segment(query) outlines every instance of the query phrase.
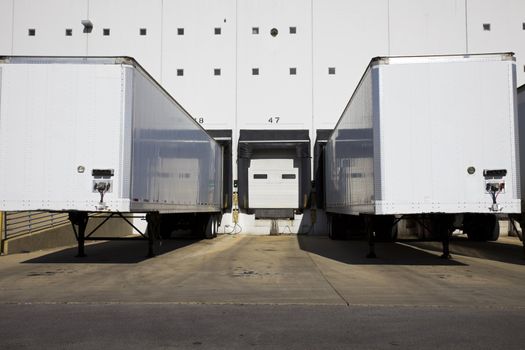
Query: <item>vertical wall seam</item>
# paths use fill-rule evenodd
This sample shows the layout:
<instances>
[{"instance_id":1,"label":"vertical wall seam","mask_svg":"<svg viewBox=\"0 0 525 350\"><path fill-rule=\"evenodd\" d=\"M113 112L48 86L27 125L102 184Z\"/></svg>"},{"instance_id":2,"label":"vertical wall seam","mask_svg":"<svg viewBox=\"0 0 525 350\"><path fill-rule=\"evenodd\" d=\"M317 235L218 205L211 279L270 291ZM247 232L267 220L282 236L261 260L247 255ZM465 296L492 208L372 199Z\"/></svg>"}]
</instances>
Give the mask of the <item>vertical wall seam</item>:
<instances>
[{"instance_id":1,"label":"vertical wall seam","mask_svg":"<svg viewBox=\"0 0 525 350\"><path fill-rule=\"evenodd\" d=\"M160 65L159 80L162 86L163 82L163 62L164 42L164 37L163 32L164 34L164 28L163 24L164 20L164 0L161 0L160 23Z\"/></svg>"},{"instance_id":2,"label":"vertical wall seam","mask_svg":"<svg viewBox=\"0 0 525 350\"><path fill-rule=\"evenodd\" d=\"M238 0L235 0L235 96L234 101L235 105L234 118L234 122L232 134L232 148L237 144L239 138L238 121L238 78L239 74L238 67L238 46L239 28L238 23L239 19L238 12ZM231 159L235 169L232 169L232 180L238 179L237 159ZM236 153L238 159L237 150L232 150L232 156Z\"/></svg>"},{"instance_id":3,"label":"vertical wall seam","mask_svg":"<svg viewBox=\"0 0 525 350\"><path fill-rule=\"evenodd\" d=\"M12 0L12 21L11 25L12 29L11 34L11 55L14 55L14 40L15 22L15 0Z\"/></svg>"},{"instance_id":4,"label":"vertical wall seam","mask_svg":"<svg viewBox=\"0 0 525 350\"><path fill-rule=\"evenodd\" d=\"M85 33L86 43L86 56L89 56L89 32L87 32ZM90 20L90 0L87 0L87 15L86 19Z\"/></svg>"},{"instance_id":5,"label":"vertical wall seam","mask_svg":"<svg viewBox=\"0 0 525 350\"><path fill-rule=\"evenodd\" d=\"M464 53L469 53L469 49L468 34L468 0L464 0L465 2L464 8L465 10L465 44L466 52Z\"/></svg>"},{"instance_id":6,"label":"vertical wall seam","mask_svg":"<svg viewBox=\"0 0 525 350\"><path fill-rule=\"evenodd\" d=\"M391 54L391 46L390 27L390 0L387 0L387 32L388 50L388 56L392 55Z\"/></svg>"},{"instance_id":7,"label":"vertical wall seam","mask_svg":"<svg viewBox=\"0 0 525 350\"><path fill-rule=\"evenodd\" d=\"M316 135L315 134L314 99L314 75L315 71L314 64L314 0L311 0L311 44L310 42L311 48L311 121L312 139L315 139Z\"/></svg>"}]
</instances>

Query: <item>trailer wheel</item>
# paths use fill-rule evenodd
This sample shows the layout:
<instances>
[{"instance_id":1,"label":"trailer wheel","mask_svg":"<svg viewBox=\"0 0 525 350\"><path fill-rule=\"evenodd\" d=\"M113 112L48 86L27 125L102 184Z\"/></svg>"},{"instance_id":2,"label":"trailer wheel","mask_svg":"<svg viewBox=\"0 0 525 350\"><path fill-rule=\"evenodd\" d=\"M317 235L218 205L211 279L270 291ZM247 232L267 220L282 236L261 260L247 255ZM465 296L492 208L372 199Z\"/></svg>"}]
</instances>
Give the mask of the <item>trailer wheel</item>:
<instances>
[{"instance_id":1,"label":"trailer wheel","mask_svg":"<svg viewBox=\"0 0 525 350\"><path fill-rule=\"evenodd\" d=\"M499 221L496 215L486 215L484 219L485 223L485 230L484 235L486 240L489 241L497 241L499 237L500 233L500 230Z\"/></svg>"},{"instance_id":2,"label":"trailer wheel","mask_svg":"<svg viewBox=\"0 0 525 350\"><path fill-rule=\"evenodd\" d=\"M327 219L328 233L328 237L333 240L335 239L333 232L334 232L333 223L333 216L329 214L327 214Z\"/></svg>"},{"instance_id":3,"label":"trailer wheel","mask_svg":"<svg viewBox=\"0 0 525 350\"><path fill-rule=\"evenodd\" d=\"M343 228L341 224L342 221L340 216L338 215L328 215L328 235L330 239L335 240L341 240L343 236L342 234L342 230Z\"/></svg>"},{"instance_id":4,"label":"trailer wheel","mask_svg":"<svg viewBox=\"0 0 525 350\"><path fill-rule=\"evenodd\" d=\"M214 215L213 217L213 221L212 232L213 238L216 238L218 234L219 218L219 216Z\"/></svg>"},{"instance_id":5,"label":"trailer wheel","mask_svg":"<svg viewBox=\"0 0 525 350\"><path fill-rule=\"evenodd\" d=\"M395 216L391 215L378 215L373 217L373 221L372 223L373 229L375 233L375 237L377 241L389 242L393 242L397 240L398 233L398 229Z\"/></svg>"},{"instance_id":6,"label":"trailer wheel","mask_svg":"<svg viewBox=\"0 0 525 350\"><path fill-rule=\"evenodd\" d=\"M219 228L221 220L222 219L221 214L216 214L218 215L212 215L212 238L216 238L218 235Z\"/></svg>"},{"instance_id":7,"label":"trailer wheel","mask_svg":"<svg viewBox=\"0 0 525 350\"><path fill-rule=\"evenodd\" d=\"M499 222L495 214L464 214L463 225L463 230L468 236L469 240L478 241L496 241L499 237L500 231Z\"/></svg>"},{"instance_id":8,"label":"trailer wheel","mask_svg":"<svg viewBox=\"0 0 525 350\"><path fill-rule=\"evenodd\" d=\"M494 221L493 228L491 232L488 232L487 239L489 241L497 241L499 238L500 232L500 228L499 221L495 215L494 216Z\"/></svg>"},{"instance_id":9,"label":"trailer wheel","mask_svg":"<svg viewBox=\"0 0 525 350\"><path fill-rule=\"evenodd\" d=\"M167 239L171 238L172 232L176 229L177 225L177 219L175 215L169 214L162 214L160 217L160 235L162 239Z\"/></svg>"},{"instance_id":10,"label":"trailer wheel","mask_svg":"<svg viewBox=\"0 0 525 350\"><path fill-rule=\"evenodd\" d=\"M211 239L216 237L217 236L216 223L216 215L210 214L212 215L205 215L201 216L200 220L200 224L201 222L203 226L202 230L203 232L203 237L206 239Z\"/></svg>"}]
</instances>

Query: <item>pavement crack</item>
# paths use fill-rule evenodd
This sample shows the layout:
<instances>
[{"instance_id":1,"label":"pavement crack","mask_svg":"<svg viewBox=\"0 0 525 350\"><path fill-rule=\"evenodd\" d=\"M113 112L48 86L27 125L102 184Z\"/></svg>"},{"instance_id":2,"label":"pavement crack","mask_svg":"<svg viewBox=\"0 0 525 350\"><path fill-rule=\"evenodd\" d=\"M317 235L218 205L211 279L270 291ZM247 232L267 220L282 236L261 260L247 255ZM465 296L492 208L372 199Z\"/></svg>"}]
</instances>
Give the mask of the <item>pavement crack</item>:
<instances>
[{"instance_id":1,"label":"pavement crack","mask_svg":"<svg viewBox=\"0 0 525 350\"><path fill-rule=\"evenodd\" d=\"M350 306L350 305L349 301L345 299L345 298L329 280L322 271L321 269L312 257L310 253L307 252L306 254L313 264L319 273L323 278L326 282L341 299L346 305L346 306Z\"/></svg>"}]
</instances>

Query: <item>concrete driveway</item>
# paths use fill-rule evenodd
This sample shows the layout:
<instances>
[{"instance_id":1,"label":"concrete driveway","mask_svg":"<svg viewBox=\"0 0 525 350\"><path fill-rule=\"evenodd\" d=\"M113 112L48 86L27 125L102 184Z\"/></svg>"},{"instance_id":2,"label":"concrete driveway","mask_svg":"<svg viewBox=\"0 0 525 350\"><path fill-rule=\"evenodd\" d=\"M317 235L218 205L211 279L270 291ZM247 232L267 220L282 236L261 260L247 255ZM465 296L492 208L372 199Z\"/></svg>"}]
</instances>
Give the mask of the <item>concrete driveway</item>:
<instances>
[{"instance_id":1,"label":"concrete driveway","mask_svg":"<svg viewBox=\"0 0 525 350\"><path fill-rule=\"evenodd\" d=\"M525 262L518 239L505 237L494 243L471 242L456 237L452 243L453 260L439 260L440 244L431 242L403 241L395 244L381 243L377 245L378 259L366 259L367 244L362 241L332 241L324 237L298 236L255 236L240 235L200 241L186 240L163 241L156 258L145 259L146 248L143 242L104 242L87 246L87 258L75 258L75 248L13 255L0 257L0 345L21 349L35 343L66 348L74 344L81 348L105 347L114 348L174 347L241 348L256 346L266 348L348 348L349 343L361 348L422 347L487 347L523 348L525 338L521 329L525 321ZM130 342L137 334L143 334L138 341Z\"/></svg>"}]
</instances>

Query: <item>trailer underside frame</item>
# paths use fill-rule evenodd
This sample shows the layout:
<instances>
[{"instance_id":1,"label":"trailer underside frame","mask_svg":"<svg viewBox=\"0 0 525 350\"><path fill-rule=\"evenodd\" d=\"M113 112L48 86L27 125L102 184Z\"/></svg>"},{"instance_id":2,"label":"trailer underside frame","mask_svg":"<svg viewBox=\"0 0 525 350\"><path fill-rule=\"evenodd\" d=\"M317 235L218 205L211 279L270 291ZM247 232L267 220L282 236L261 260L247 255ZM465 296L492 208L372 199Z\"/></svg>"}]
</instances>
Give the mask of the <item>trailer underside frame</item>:
<instances>
[{"instance_id":1,"label":"trailer underside frame","mask_svg":"<svg viewBox=\"0 0 525 350\"><path fill-rule=\"evenodd\" d=\"M154 247L156 241L160 239L160 214L157 212L150 212L146 214L147 227L146 232L143 232L139 229L128 219L136 216L127 216L120 212L112 212L105 216L97 216L97 218L103 218L105 219L86 235L86 230L90 217L89 212L81 211L69 211L69 217L77 242L78 248L77 257L85 257L85 241L118 240L148 241L148 251L147 256L151 257L155 256ZM93 236L108 220L115 217L123 220L137 232L141 237L109 237Z\"/></svg>"}]
</instances>

